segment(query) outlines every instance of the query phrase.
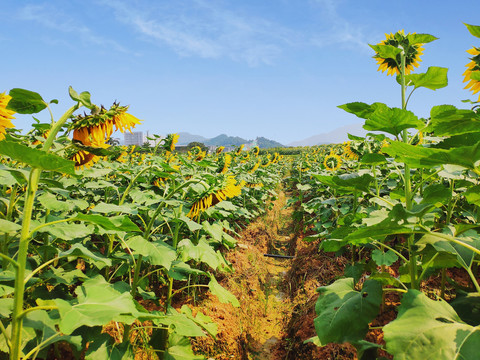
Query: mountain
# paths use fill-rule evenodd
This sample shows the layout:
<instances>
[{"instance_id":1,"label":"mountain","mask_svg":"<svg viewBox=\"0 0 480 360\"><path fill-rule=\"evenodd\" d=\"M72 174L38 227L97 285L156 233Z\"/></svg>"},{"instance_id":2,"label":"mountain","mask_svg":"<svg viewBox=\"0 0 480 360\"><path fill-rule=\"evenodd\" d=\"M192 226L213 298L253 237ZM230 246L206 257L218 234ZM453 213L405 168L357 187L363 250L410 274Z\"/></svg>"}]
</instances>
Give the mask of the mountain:
<instances>
[{"instance_id":1,"label":"mountain","mask_svg":"<svg viewBox=\"0 0 480 360\"><path fill-rule=\"evenodd\" d=\"M258 137L255 141L251 140L247 140L236 136L229 136L225 134L221 134L213 138L206 138L202 136L198 135L191 134L187 132L179 132L179 139L177 145L181 146L183 145L187 145L192 142L199 142L204 144L208 146L238 146L242 144L250 144L255 142L259 147L263 149L275 147L285 147L281 143L262 137Z\"/></svg>"},{"instance_id":2,"label":"mountain","mask_svg":"<svg viewBox=\"0 0 480 360\"><path fill-rule=\"evenodd\" d=\"M302 140L289 143L288 146L311 146L323 144L336 143L341 143L348 140L348 133L358 136L365 136L368 131L364 129L360 123L356 123L340 127L332 131L315 135Z\"/></svg>"},{"instance_id":3,"label":"mountain","mask_svg":"<svg viewBox=\"0 0 480 360\"><path fill-rule=\"evenodd\" d=\"M239 137L235 137L229 136L225 134L222 134L210 139L207 139L204 143L205 145L210 146L240 146L238 145L249 143L250 141Z\"/></svg>"},{"instance_id":4,"label":"mountain","mask_svg":"<svg viewBox=\"0 0 480 360\"><path fill-rule=\"evenodd\" d=\"M198 142L203 143L209 139L199 135L194 135L187 132L179 132L178 134L179 136L178 145L187 145L192 142Z\"/></svg>"},{"instance_id":5,"label":"mountain","mask_svg":"<svg viewBox=\"0 0 480 360\"><path fill-rule=\"evenodd\" d=\"M280 143L273 140L270 140L263 137L258 137L256 140L257 146L260 148L265 149L279 147L286 147Z\"/></svg>"}]
</instances>

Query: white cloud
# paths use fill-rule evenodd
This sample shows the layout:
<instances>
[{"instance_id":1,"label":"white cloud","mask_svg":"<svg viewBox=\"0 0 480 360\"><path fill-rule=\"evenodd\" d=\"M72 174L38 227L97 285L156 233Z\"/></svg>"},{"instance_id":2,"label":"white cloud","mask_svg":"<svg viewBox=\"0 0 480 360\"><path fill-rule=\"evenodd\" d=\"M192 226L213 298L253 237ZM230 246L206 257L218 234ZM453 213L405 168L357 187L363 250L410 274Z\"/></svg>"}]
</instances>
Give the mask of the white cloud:
<instances>
[{"instance_id":1,"label":"white cloud","mask_svg":"<svg viewBox=\"0 0 480 360\"><path fill-rule=\"evenodd\" d=\"M241 16L213 1L194 0L187 3L183 1L168 2L168 4L155 2L142 4L146 6L142 9L138 2L134 8L131 3L111 0L102 0L98 2L113 9L117 19L131 26L149 40L161 46L166 45L172 48L181 56L199 56L205 58L215 58L228 57L237 61L243 61L252 66L272 63L285 47L291 44L294 32L279 25L254 16L247 15Z\"/></svg>"},{"instance_id":2,"label":"white cloud","mask_svg":"<svg viewBox=\"0 0 480 360\"><path fill-rule=\"evenodd\" d=\"M312 42L314 45L322 47L337 44L343 45L348 47L355 48L370 52L369 46L361 27L356 26L339 14L338 7L344 1L338 0L312 0L315 4L320 5L323 15L324 21L328 28L328 29L312 36Z\"/></svg>"},{"instance_id":3,"label":"white cloud","mask_svg":"<svg viewBox=\"0 0 480 360\"><path fill-rule=\"evenodd\" d=\"M87 45L95 45L101 47L107 47L111 50L113 50L126 53L128 50L115 41L101 36L93 32L91 29L84 25L79 23L73 18L66 14L61 12L58 8L48 4L27 5L21 8L19 12L19 19L26 21L33 21L45 27L64 33L68 33L77 36L80 41ZM62 41L58 39L53 39L51 42L61 43Z\"/></svg>"}]
</instances>

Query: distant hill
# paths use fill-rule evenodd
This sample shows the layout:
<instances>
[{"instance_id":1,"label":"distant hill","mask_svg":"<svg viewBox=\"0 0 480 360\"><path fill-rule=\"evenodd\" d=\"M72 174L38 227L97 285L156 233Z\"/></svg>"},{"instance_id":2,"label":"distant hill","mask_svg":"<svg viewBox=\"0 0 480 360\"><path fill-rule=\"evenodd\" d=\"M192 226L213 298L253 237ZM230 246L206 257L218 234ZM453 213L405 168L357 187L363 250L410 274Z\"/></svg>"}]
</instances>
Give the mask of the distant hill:
<instances>
[{"instance_id":1,"label":"distant hill","mask_svg":"<svg viewBox=\"0 0 480 360\"><path fill-rule=\"evenodd\" d=\"M289 143L288 146L311 146L324 144L337 143L341 143L348 140L348 133L358 136L365 136L368 131L363 128L363 124L357 123L340 127L332 131L315 135L302 140Z\"/></svg>"},{"instance_id":2,"label":"distant hill","mask_svg":"<svg viewBox=\"0 0 480 360\"><path fill-rule=\"evenodd\" d=\"M282 144L273 140L270 140L263 137L258 137L256 140L257 146L260 148L265 149L279 147L285 147Z\"/></svg>"},{"instance_id":3,"label":"distant hill","mask_svg":"<svg viewBox=\"0 0 480 360\"><path fill-rule=\"evenodd\" d=\"M179 136L178 145L187 145L192 142L198 142L203 143L208 139L202 136L198 135L194 135L187 132L179 132L178 134Z\"/></svg>"},{"instance_id":4,"label":"distant hill","mask_svg":"<svg viewBox=\"0 0 480 360\"><path fill-rule=\"evenodd\" d=\"M236 137L229 136L225 134L222 134L210 139L209 139L204 142L205 145L214 146L239 146L239 145L247 143L251 141L238 137L234 136Z\"/></svg>"},{"instance_id":5,"label":"distant hill","mask_svg":"<svg viewBox=\"0 0 480 360\"><path fill-rule=\"evenodd\" d=\"M265 149L275 147L285 147L280 143L263 137L259 137L255 140L249 140L245 139L235 136L229 136L225 134L221 134L213 138L206 138L202 136L198 135L191 134L187 132L179 132L179 140L177 145L187 145L192 142L199 142L204 144L208 146L238 146L243 144L247 145L255 142L260 148Z\"/></svg>"}]
</instances>

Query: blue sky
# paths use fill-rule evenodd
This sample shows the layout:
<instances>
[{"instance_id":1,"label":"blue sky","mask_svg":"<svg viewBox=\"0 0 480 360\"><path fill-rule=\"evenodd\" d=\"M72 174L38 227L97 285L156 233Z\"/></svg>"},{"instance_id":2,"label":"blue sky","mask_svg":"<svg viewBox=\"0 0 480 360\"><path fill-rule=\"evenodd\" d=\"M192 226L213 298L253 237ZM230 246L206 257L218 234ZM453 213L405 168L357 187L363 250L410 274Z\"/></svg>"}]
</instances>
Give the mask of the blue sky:
<instances>
[{"instance_id":1,"label":"blue sky","mask_svg":"<svg viewBox=\"0 0 480 360\"><path fill-rule=\"evenodd\" d=\"M355 101L371 102L380 101L392 106L400 106L400 90L394 79L379 72L368 44L376 44L385 38L385 34L403 29L407 32L430 33L440 39L426 45L419 73L431 66L449 67L449 87L435 91L417 90L408 107L419 116L426 117L433 105L446 104L465 107L461 100L474 98L462 85L464 67L468 60L467 48L480 45L480 39L471 36L463 23L480 25L480 4L479 0L395 1L363 0L71 0L2 0L0 34L2 74L0 92L19 87L39 92L46 100L57 99L61 102L52 109L58 118L72 103L67 94L68 85L72 85L77 91L90 91L94 103L107 106L116 100L125 105L130 104L130 112L144 121L139 130L160 134L185 131L209 137L224 133L249 139L263 136L285 144L346 125L361 122L357 118L338 109L337 105ZM18 115L14 125L27 130L32 122L31 116ZM38 118L46 120L47 112Z\"/></svg>"}]
</instances>

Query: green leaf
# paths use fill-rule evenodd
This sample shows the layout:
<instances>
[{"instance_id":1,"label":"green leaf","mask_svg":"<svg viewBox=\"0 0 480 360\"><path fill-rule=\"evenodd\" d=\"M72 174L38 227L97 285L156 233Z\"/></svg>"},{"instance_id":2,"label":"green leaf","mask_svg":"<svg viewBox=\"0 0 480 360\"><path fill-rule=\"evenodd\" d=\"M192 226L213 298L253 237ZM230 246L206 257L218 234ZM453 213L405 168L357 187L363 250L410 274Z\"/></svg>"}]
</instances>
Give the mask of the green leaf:
<instances>
[{"instance_id":1,"label":"green leaf","mask_svg":"<svg viewBox=\"0 0 480 360\"><path fill-rule=\"evenodd\" d=\"M42 233L46 232L57 238L65 240L72 240L78 238L84 238L94 233L94 227L91 225L87 225L82 223L78 224L72 223L58 223L56 224L51 224L41 228L42 229L37 230Z\"/></svg>"},{"instance_id":2,"label":"green leaf","mask_svg":"<svg viewBox=\"0 0 480 360\"><path fill-rule=\"evenodd\" d=\"M6 234L13 235L21 230L21 225L8 221L9 220L0 219L0 234Z\"/></svg>"},{"instance_id":3,"label":"green leaf","mask_svg":"<svg viewBox=\"0 0 480 360\"><path fill-rule=\"evenodd\" d=\"M404 129L413 128L421 129L426 125L420 120L410 111L398 108L390 108L385 105L380 103L375 104L375 111L369 115L363 128L370 131L383 131L396 136L401 133Z\"/></svg>"},{"instance_id":4,"label":"green leaf","mask_svg":"<svg viewBox=\"0 0 480 360\"><path fill-rule=\"evenodd\" d=\"M99 253L95 254L83 245L78 243L72 245L70 249L66 251L61 252L57 255L60 257L67 256L72 256L85 258L93 260L96 262L100 262L106 266L112 266L112 262L111 259L105 257Z\"/></svg>"},{"instance_id":5,"label":"green leaf","mask_svg":"<svg viewBox=\"0 0 480 360\"><path fill-rule=\"evenodd\" d=\"M393 251L389 250L388 251L384 253L383 251L376 249L372 251L372 258L378 266L387 265L385 266L390 266L399 259L398 258L398 257Z\"/></svg>"},{"instance_id":6,"label":"green leaf","mask_svg":"<svg viewBox=\"0 0 480 360\"><path fill-rule=\"evenodd\" d=\"M464 24L473 36L480 38L480 26L471 25L464 23Z\"/></svg>"},{"instance_id":7,"label":"green leaf","mask_svg":"<svg viewBox=\"0 0 480 360\"><path fill-rule=\"evenodd\" d=\"M392 321L383 328L387 351L397 360L420 360L431 359L440 360L463 359L478 359L478 345L480 341L480 329L464 323L449 304L442 300L436 301L430 299L422 293L416 290L410 290L403 296L396 320Z\"/></svg>"},{"instance_id":8,"label":"green leaf","mask_svg":"<svg viewBox=\"0 0 480 360\"><path fill-rule=\"evenodd\" d=\"M162 266L167 269L170 269L172 263L177 257L175 250L170 246L164 242L160 240L154 242L148 241L142 236L135 236L129 239L128 239L126 243L128 247L134 250L134 254L138 254L144 256L149 263L153 265L157 265Z\"/></svg>"},{"instance_id":9,"label":"green leaf","mask_svg":"<svg viewBox=\"0 0 480 360\"><path fill-rule=\"evenodd\" d=\"M433 41L438 39L438 38L432 35L428 34L409 34L408 33L407 38L409 41L410 45L421 44L425 44Z\"/></svg>"},{"instance_id":10,"label":"green leaf","mask_svg":"<svg viewBox=\"0 0 480 360\"><path fill-rule=\"evenodd\" d=\"M363 155L360 161L363 164L374 165L379 164L386 163L386 159L384 155L376 153L368 153L364 155Z\"/></svg>"},{"instance_id":11,"label":"green leaf","mask_svg":"<svg viewBox=\"0 0 480 360\"><path fill-rule=\"evenodd\" d=\"M202 356L198 356L193 353L190 342L189 338L174 334L169 335L169 346L167 351L165 354L165 360L201 360L206 359Z\"/></svg>"},{"instance_id":12,"label":"green leaf","mask_svg":"<svg viewBox=\"0 0 480 360\"><path fill-rule=\"evenodd\" d=\"M350 192L359 191L368 193L370 191L369 184L373 181L373 177L369 174L364 174L360 176L354 173L350 173L352 174L348 174L337 176L328 176L313 174L311 175L324 184L333 188L344 190Z\"/></svg>"},{"instance_id":13,"label":"green leaf","mask_svg":"<svg viewBox=\"0 0 480 360\"><path fill-rule=\"evenodd\" d=\"M429 125L427 131L432 131L437 136L448 136L461 135L471 133L478 133L480 125L480 115L471 110L459 109L451 105L440 105L432 108L430 114L431 120Z\"/></svg>"},{"instance_id":14,"label":"green leaf","mask_svg":"<svg viewBox=\"0 0 480 360\"><path fill-rule=\"evenodd\" d=\"M441 204L447 204L451 200L452 194L449 188L441 184L433 184L426 187L423 191L423 198L422 203Z\"/></svg>"},{"instance_id":15,"label":"green leaf","mask_svg":"<svg viewBox=\"0 0 480 360\"><path fill-rule=\"evenodd\" d=\"M41 111L48 106L42 98L40 94L24 89L15 88L10 90L9 95L12 97L7 105L7 109L12 110L20 114L32 114L37 113Z\"/></svg>"},{"instance_id":16,"label":"green leaf","mask_svg":"<svg viewBox=\"0 0 480 360\"><path fill-rule=\"evenodd\" d=\"M222 266L227 266L227 265L221 253L215 251L205 239L206 238L201 238L196 246L192 241L188 239L184 239L179 242L177 249L180 255L180 260L186 262L192 259L198 262L202 262L208 265L215 270Z\"/></svg>"},{"instance_id":17,"label":"green leaf","mask_svg":"<svg viewBox=\"0 0 480 360\"><path fill-rule=\"evenodd\" d=\"M397 161L404 162L414 168L431 167L449 164L459 165L472 170L476 168L475 165L480 159L480 142L472 146L464 146L448 150L440 149L427 148L420 146L415 146L401 142L393 142L386 147L385 146L384 151L391 156L395 157Z\"/></svg>"},{"instance_id":18,"label":"green leaf","mask_svg":"<svg viewBox=\"0 0 480 360\"><path fill-rule=\"evenodd\" d=\"M448 68L445 68L432 66L428 68L426 73L417 73L406 75L406 85L412 85L416 88L423 87L433 90L436 90L448 86L448 80L447 76Z\"/></svg>"},{"instance_id":19,"label":"green leaf","mask_svg":"<svg viewBox=\"0 0 480 360\"><path fill-rule=\"evenodd\" d=\"M480 185L475 185L470 188L465 192L463 194L469 203L479 206L480 206Z\"/></svg>"},{"instance_id":20,"label":"green leaf","mask_svg":"<svg viewBox=\"0 0 480 360\"><path fill-rule=\"evenodd\" d=\"M13 305L14 299L12 298L1 298L0 301L0 318L9 318L11 314L13 311Z\"/></svg>"},{"instance_id":21,"label":"green leaf","mask_svg":"<svg viewBox=\"0 0 480 360\"><path fill-rule=\"evenodd\" d=\"M384 59L388 59L388 58L392 59L396 61L397 57L397 55L401 53L403 49L390 45L368 45L375 51L378 56Z\"/></svg>"},{"instance_id":22,"label":"green leaf","mask_svg":"<svg viewBox=\"0 0 480 360\"><path fill-rule=\"evenodd\" d=\"M382 287L380 283L372 280L368 280L364 283L363 288L360 292L354 289L354 280L351 278L336 280L332 285L320 287L317 291L321 294L314 308L318 316L314 319L314 323L317 334L322 345L329 343L342 343L363 340L368 330L368 325L375 317L378 313L382 297ZM351 314L355 314L353 319Z\"/></svg>"},{"instance_id":23,"label":"green leaf","mask_svg":"<svg viewBox=\"0 0 480 360\"><path fill-rule=\"evenodd\" d=\"M213 275L210 277L210 281L208 285L211 292L218 297L219 301L223 303L230 303L235 307L239 307L240 305L239 301L237 299L234 295L224 288L219 284L218 283L214 276Z\"/></svg>"},{"instance_id":24,"label":"green leaf","mask_svg":"<svg viewBox=\"0 0 480 360\"><path fill-rule=\"evenodd\" d=\"M181 309L181 313L184 314L191 320L201 327L206 331L213 337L215 338L217 333L218 327L218 325L214 322L212 320L209 316L204 315L201 311L198 311L196 316L193 316L192 310L186 305L183 305Z\"/></svg>"},{"instance_id":25,"label":"green leaf","mask_svg":"<svg viewBox=\"0 0 480 360\"><path fill-rule=\"evenodd\" d=\"M69 201L59 201L56 196L48 192L46 192L37 197L38 201L42 204L42 206L51 211L58 211L62 212L72 210L74 209L75 205Z\"/></svg>"},{"instance_id":26,"label":"green leaf","mask_svg":"<svg viewBox=\"0 0 480 360\"><path fill-rule=\"evenodd\" d=\"M185 281L189 280L191 274L200 275L206 275L208 274L204 271L190 267L191 266L186 263L178 261L174 261L168 273L168 275L174 279L175 280L181 281Z\"/></svg>"},{"instance_id":27,"label":"green leaf","mask_svg":"<svg viewBox=\"0 0 480 360\"><path fill-rule=\"evenodd\" d=\"M470 78L474 80L480 81L480 71L474 71L470 73Z\"/></svg>"},{"instance_id":28,"label":"green leaf","mask_svg":"<svg viewBox=\"0 0 480 360\"><path fill-rule=\"evenodd\" d=\"M103 202L99 202L92 210L92 212L105 213L103 214L114 213L126 213L135 215L139 212L131 206L127 205L123 205L109 204Z\"/></svg>"},{"instance_id":29,"label":"green leaf","mask_svg":"<svg viewBox=\"0 0 480 360\"><path fill-rule=\"evenodd\" d=\"M107 230L113 230L129 232L139 232L141 231L136 224L131 221L127 216L123 215L111 217L106 217L99 215L93 215L77 214L74 220L80 220L93 223L102 227Z\"/></svg>"},{"instance_id":30,"label":"green leaf","mask_svg":"<svg viewBox=\"0 0 480 360\"><path fill-rule=\"evenodd\" d=\"M357 117L365 119L369 118L370 115L375 109L371 107L377 103L371 105L361 102L351 102L353 103L348 103L343 105L339 105L338 107L348 112L356 115Z\"/></svg>"},{"instance_id":31,"label":"green leaf","mask_svg":"<svg viewBox=\"0 0 480 360\"><path fill-rule=\"evenodd\" d=\"M0 153L20 162L22 162L39 169L55 171L67 174L74 175L75 173L73 161L67 160L54 154L28 147L19 143L6 140L0 141Z\"/></svg>"},{"instance_id":32,"label":"green leaf","mask_svg":"<svg viewBox=\"0 0 480 360\"><path fill-rule=\"evenodd\" d=\"M118 344L115 341L110 335L104 333L99 336L95 338L93 342L89 343L88 349L85 355L85 360L130 360L135 358L135 354L134 354L129 342L125 342Z\"/></svg>"},{"instance_id":33,"label":"green leaf","mask_svg":"<svg viewBox=\"0 0 480 360\"><path fill-rule=\"evenodd\" d=\"M450 303L461 319L468 324L474 326L480 325L480 293L466 293L461 291L457 291L457 295L455 299Z\"/></svg>"},{"instance_id":34,"label":"green leaf","mask_svg":"<svg viewBox=\"0 0 480 360\"><path fill-rule=\"evenodd\" d=\"M79 95L70 85L69 88L69 94L72 100L76 101L80 103L86 107L90 109L94 109L95 107L96 106L91 103L90 97L90 93L85 91L86 92L83 92Z\"/></svg>"},{"instance_id":35,"label":"green leaf","mask_svg":"<svg viewBox=\"0 0 480 360\"><path fill-rule=\"evenodd\" d=\"M61 332L65 334L70 334L76 329L83 325L90 326L105 325L111 321L124 320L121 315L138 313L132 298L130 292L123 290L117 290L114 285L108 284L102 276L98 275L79 286L75 291L77 298L69 302L62 299L54 299L61 317L59 327Z\"/></svg>"}]
</instances>

